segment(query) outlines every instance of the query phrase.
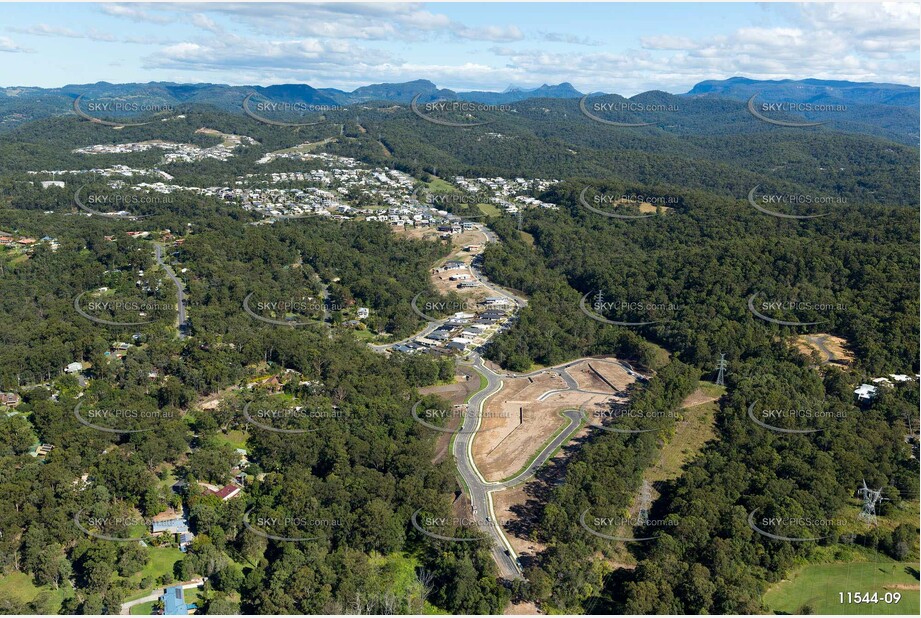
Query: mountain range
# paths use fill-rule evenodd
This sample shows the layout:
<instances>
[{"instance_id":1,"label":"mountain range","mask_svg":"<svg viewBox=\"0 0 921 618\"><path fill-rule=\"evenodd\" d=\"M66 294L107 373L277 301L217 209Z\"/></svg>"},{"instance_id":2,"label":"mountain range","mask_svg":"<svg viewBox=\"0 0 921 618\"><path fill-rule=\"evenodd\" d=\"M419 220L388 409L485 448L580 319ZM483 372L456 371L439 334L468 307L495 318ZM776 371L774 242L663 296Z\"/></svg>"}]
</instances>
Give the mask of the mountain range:
<instances>
[{"instance_id":1,"label":"mountain range","mask_svg":"<svg viewBox=\"0 0 921 618\"><path fill-rule=\"evenodd\" d=\"M331 107L384 103L407 105L416 97L421 104L439 100L461 100L493 105L510 104L533 99L571 100L585 96L568 82L529 89L512 87L500 92L482 91L458 91L440 88L429 80L421 79L409 82L372 84L347 91L331 88L314 88L306 84L283 84L268 86L234 86L207 83L183 84L169 82L72 84L57 88L15 87L0 88L0 133L39 118L73 113L73 101L82 94L85 100L116 100L122 103L141 103L161 109L181 108L193 105L209 105L226 111L241 112L241 101L252 92L272 102ZM702 81L687 92L673 95L659 91L652 91L631 97L631 101L658 98L677 100L692 99L742 101L756 95L763 101L784 101L792 103L839 104L846 108L842 113L835 114L832 125L840 131L872 134L913 145L918 143L919 87L896 84L809 79L799 80L757 80L741 77L727 79ZM605 93L591 93L591 96L605 96Z\"/></svg>"}]
</instances>

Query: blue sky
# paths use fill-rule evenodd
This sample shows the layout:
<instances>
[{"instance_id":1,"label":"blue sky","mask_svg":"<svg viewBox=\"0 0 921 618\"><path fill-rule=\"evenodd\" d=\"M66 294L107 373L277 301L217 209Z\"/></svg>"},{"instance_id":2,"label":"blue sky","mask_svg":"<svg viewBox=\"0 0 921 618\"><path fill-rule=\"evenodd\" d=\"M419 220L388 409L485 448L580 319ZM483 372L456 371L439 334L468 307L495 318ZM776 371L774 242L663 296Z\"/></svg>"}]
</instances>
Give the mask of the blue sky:
<instances>
[{"instance_id":1,"label":"blue sky","mask_svg":"<svg viewBox=\"0 0 921 618\"><path fill-rule=\"evenodd\" d=\"M68 4L0 3L0 86L60 86L71 83L148 81L211 82L240 85L302 82L317 87L352 89L360 85L425 78L447 88L501 90L511 85L525 87L568 81L580 90L616 92L627 96L653 89L682 93L699 81L737 76L771 79L807 77L919 84L919 3L868 4L593 3L338 3L334 4L202 3L75 3Z\"/></svg>"}]
</instances>

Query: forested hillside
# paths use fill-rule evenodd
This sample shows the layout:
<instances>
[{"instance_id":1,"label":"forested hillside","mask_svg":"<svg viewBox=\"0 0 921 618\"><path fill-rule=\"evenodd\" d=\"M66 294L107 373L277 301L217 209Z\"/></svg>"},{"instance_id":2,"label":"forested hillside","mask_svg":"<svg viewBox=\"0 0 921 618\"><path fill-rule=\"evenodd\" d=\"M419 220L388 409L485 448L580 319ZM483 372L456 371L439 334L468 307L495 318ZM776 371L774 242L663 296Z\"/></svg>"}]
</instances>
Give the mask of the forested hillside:
<instances>
[{"instance_id":1,"label":"forested hillside","mask_svg":"<svg viewBox=\"0 0 921 618\"><path fill-rule=\"evenodd\" d=\"M0 415L0 569L44 591L28 603L0 596L0 612L118 613L122 602L165 584L209 577L204 610L213 613L501 613L510 598L537 603L546 613L763 613L763 592L797 566L820 559L918 560L917 529L905 513L917 505L917 464L910 440L919 405L917 381L910 380L859 404L853 389L876 376L918 375L919 180L917 147L832 129L783 129L754 120L737 101L681 98L655 91L643 99L679 110L625 115L619 120L654 122L654 127L610 127L584 117L575 99L515 101L515 112L486 112L483 127L457 128L428 123L405 106L366 104L328 111L316 126L288 129L193 103L166 122L114 130L68 116L23 124L0 138L0 234L11 239L0 251L0 390L22 395L14 413ZM273 219L221 197L182 190L138 207L129 218L90 216L73 199L77 187L94 196L118 192L111 179L232 189L251 177L316 169L316 160L290 158L261 163L266 154L301 145L414 175L406 184L458 182L454 176L557 179L517 216L483 210L490 233L481 266L490 281L526 295L527 304L481 353L504 369L523 372L587 356L612 355L631 364L630 406L656 419L635 433L589 430L560 457L562 473L536 501L534 539L543 549L523 570L528 581L500 581L487 542L439 542L418 532L409 522L418 509L446 518L466 507L452 458L409 413L422 387L454 382L455 357L379 352L366 344L401 340L426 326L410 304L419 293L434 299L431 270L449 254L448 241L395 233L389 223L337 216ZM726 394L714 398L713 435L672 478L657 485L650 517L669 524L642 543L616 542L585 532L581 516L622 516L631 506L646 472L672 443L688 399L713 372L721 354L727 359ZM160 139L213 148L221 139L198 131L205 128L254 139L235 147L227 158L165 163L159 150L89 156L74 148ZM98 525L116 542L81 532L79 518L141 522L184 506L196 538L181 552L164 541L125 543L136 527ZM816 540L789 544L759 535L748 523L753 512L839 521ZM797 347L799 336L818 333L840 338L854 361L834 364ZM863 482L886 490L878 529L857 521ZM285 417L275 432L251 423L248 406L318 412L317 418ZM317 531L281 526L274 538L251 533L248 516L322 522ZM751 421L753 407L811 411L809 421L782 419L780 433ZM749 195L822 197L825 203L780 204L771 217ZM100 431L79 414L101 409L138 412ZM179 293L170 272L182 278L189 320L177 329ZM241 497L225 500L215 491L243 473ZM100 171L120 164L143 170L130 176L106 176ZM64 178L65 186L42 188L38 181ZM94 301L104 308L90 319L84 315ZM359 307L370 310L364 322L353 319ZM615 203L604 216L591 206Z\"/></svg>"}]
</instances>

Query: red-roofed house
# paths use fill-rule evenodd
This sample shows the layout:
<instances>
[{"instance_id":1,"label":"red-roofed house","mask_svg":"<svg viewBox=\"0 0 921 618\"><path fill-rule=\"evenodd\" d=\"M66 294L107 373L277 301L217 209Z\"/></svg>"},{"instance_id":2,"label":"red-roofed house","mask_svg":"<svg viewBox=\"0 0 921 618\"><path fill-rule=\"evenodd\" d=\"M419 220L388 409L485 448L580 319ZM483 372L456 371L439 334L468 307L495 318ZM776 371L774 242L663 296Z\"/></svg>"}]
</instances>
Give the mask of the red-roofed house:
<instances>
[{"instance_id":1,"label":"red-roofed house","mask_svg":"<svg viewBox=\"0 0 921 618\"><path fill-rule=\"evenodd\" d=\"M230 500L235 497L241 492L241 488L232 484L228 484L219 490L212 493L224 501Z\"/></svg>"}]
</instances>

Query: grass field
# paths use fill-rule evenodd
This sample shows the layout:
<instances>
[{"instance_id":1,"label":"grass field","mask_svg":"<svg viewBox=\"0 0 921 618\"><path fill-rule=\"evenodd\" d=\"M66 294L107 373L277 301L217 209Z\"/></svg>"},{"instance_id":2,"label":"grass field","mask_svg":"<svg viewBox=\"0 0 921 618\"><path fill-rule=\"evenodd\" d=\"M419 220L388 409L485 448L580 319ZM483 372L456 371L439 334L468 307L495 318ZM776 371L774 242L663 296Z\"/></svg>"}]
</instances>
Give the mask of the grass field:
<instances>
[{"instance_id":1,"label":"grass field","mask_svg":"<svg viewBox=\"0 0 921 618\"><path fill-rule=\"evenodd\" d=\"M498 216L502 214L498 207L493 204L483 203L479 203L475 206L485 215L492 216Z\"/></svg>"},{"instance_id":2,"label":"grass field","mask_svg":"<svg viewBox=\"0 0 921 618\"><path fill-rule=\"evenodd\" d=\"M162 575L173 572L174 564L183 558L184 554L176 547L164 547L162 548L150 548L150 561L141 572L141 578L149 576L155 579Z\"/></svg>"},{"instance_id":3,"label":"grass field","mask_svg":"<svg viewBox=\"0 0 921 618\"><path fill-rule=\"evenodd\" d=\"M127 585L136 588L145 577L151 577L155 582L162 575L173 573L174 564L183 558L184 554L177 547L149 547L149 562L139 573L132 576L126 580ZM134 593L131 593L126 596L126 600L131 600L143 597L150 593L150 590L141 590ZM159 588L159 583L154 585Z\"/></svg>"},{"instance_id":4,"label":"grass field","mask_svg":"<svg viewBox=\"0 0 921 618\"><path fill-rule=\"evenodd\" d=\"M50 605L53 612L57 612L65 598L70 597L73 591L69 588L60 588L56 591L49 586L35 586L30 576L20 572L16 572L0 577L0 599L9 599L19 603L28 603L32 601L41 593L47 593L51 595L52 601Z\"/></svg>"},{"instance_id":5,"label":"grass field","mask_svg":"<svg viewBox=\"0 0 921 618\"><path fill-rule=\"evenodd\" d=\"M707 401L696 405L692 405L681 410L682 420L677 423L674 436L663 448L658 461L644 474L644 479L651 483L673 479L679 477L685 464L698 454L705 444L715 438L714 419L719 404L715 401ZM701 381L697 390L688 400L693 403L710 398L717 398L725 394L725 387Z\"/></svg>"},{"instance_id":6,"label":"grass field","mask_svg":"<svg viewBox=\"0 0 921 618\"><path fill-rule=\"evenodd\" d=\"M218 443L231 445L234 448L245 449L248 436L246 432L239 430L232 430L228 432L220 431L215 434L215 438Z\"/></svg>"},{"instance_id":7,"label":"grass field","mask_svg":"<svg viewBox=\"0 0 921 618\"><path fill-rule=\"evenodd\" d=\"M763 600L766 606L776 614L803 613L826 614L845 614L918 615L920 609L919 596L918 564L907 562L853 562L840 564L817 564L804 566L791 574L789 579L776 584L766 592ZM840 592L878 593L880 602L876 604L857 604L840 602ZM883 604L883 596L886 592L902 594L898 604Z\"/></svg>"},{"instance_id":8,"label":"grass field","mask_svg":"<svg viewBox=\"0 0 921 618\"><path fill-rule=\"evenodd\" d=\"M427 188L431 191L436 192L452 192L457 191L456 187L445 181L439 178L433 178L433 180L427 184Z\"/></svg>"},{"instance_id":9,"label":"grass field","mask_svg":"<svg viewBox=\"0 0 921 618\"><path fill-rule=\"evenodd\" d=\"M152 601L144 603L131 607L130 612L131 615L152 615L153 609L156 602Z\"/></svg>"},{"instance_id":10,"label":"grass field","mask_svg":"<svg viewBox=\"0 0 921 618\"><path fill-rule=\"evenodd\" d=\"M525 243L531 247L535 247L535 240L533 236L529 233L523 231L519 231L520 236Z\"/></svg>"}]
</instances>

